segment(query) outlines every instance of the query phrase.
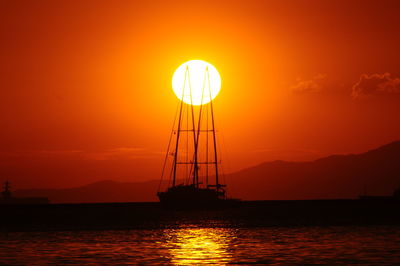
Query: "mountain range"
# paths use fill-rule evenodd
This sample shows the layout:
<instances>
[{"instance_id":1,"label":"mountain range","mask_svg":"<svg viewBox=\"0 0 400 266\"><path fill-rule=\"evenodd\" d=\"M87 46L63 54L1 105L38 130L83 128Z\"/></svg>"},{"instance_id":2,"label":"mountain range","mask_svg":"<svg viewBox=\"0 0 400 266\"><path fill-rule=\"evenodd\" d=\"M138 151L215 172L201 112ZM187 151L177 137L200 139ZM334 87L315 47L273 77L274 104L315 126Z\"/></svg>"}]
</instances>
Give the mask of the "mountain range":
<instances>
[{"instance_id":1,"label":"mountain range","mask_svg":"<svg viewBox=\"0 0 400 266\"><path fill-rule=\"evenodd\" d=\"M357 198L360 194L377 195L389 195L400 186L400 141L396 141L361 154L334 155L307 162L298 162L276 161L268 162L226 175L225 179L229 196L246 200L287 200ZM159 184L157 180L152 181L131 183L106 180L78 187L62 189L28 189L14 191L14 197L48 197L52 203L112 202L128 202L157 201L156 193Z\"/></svg>"}]
</instances>

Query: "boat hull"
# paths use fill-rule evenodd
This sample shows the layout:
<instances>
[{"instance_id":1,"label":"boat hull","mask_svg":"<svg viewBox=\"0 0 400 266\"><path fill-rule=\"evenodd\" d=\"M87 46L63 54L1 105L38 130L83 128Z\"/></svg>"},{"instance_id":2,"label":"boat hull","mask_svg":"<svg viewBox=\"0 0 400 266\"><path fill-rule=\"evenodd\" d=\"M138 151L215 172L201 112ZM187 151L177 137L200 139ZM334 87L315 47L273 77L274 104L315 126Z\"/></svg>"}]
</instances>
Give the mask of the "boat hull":
<instances>
[{"instance_id":1,"label":"boat hull","mask_svg":"<svg viewBox=\"0 0 400 266\"><path fill-rule=\"evenodd\" d=\"M176 186L170 188L164 192L159 192L157 195L162 205L165 206L175 208L191 208L208 207L206 208L215 207L219 207L232 204L238 200L226 199L224 192L213 189L205 188L197 188L193 186Z\"/></svg>"}]
</instances>

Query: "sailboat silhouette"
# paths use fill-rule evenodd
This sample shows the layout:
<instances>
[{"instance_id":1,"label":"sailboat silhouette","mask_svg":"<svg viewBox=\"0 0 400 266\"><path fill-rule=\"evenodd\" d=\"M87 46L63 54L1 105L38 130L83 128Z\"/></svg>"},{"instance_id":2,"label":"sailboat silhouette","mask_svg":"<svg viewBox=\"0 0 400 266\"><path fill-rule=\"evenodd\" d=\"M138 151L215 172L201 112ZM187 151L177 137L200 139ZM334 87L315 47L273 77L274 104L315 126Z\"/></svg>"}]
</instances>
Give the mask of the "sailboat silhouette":
<instances>
[{"instance_id":1,"label":"sailboat silhouette","mask_svg":"<svg viewBox=\"0 0 400 266\"><path fill-rule=\"evenodd\" d=\"M164 163L159 190L157 194L161 203L168 206L177 207L185 206L190 207L220 205L236 202L239 200L228 199L225 191L226 185L220 183L219 160L218 155L213 103L210 86L210 78L208 67L205 67L201 103L199 106L184 103L183 98L189 96L192 100L192 90L190 80L190 70L188 65L186 68L181 100L171 134ZM164 177L169 174L169 186L165 191L161 191L161 183ZM172 156L170 171L167 171L170 156ZM207 101L207 105L202 103Z\"/></svg>"}]
</instances>

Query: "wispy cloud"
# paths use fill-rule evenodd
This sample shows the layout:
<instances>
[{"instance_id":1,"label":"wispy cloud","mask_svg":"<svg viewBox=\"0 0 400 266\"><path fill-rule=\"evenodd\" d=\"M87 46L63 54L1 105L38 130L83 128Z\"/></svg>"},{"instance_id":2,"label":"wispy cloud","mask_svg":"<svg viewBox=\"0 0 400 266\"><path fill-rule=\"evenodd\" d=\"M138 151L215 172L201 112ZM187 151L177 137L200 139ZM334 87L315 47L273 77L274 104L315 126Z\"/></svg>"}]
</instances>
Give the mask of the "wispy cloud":
<instances>
[{"instance_id":1,"label":"wispy cloud","mask_svg":"<svg viewBox=\"0 0 400 266\"><path fill-rule=\"evenodd\" d=\"M352 95L354 98L366 96L379 95L393 95L395 94L400 95L400 78L392 77L390 73L379 74L375 73L370 75L366 74L362 74L358 82L352 86Z\"/></svg>"},{"instance_id":2,"label":"wispy cloud","mask_svg":"<svg viewBox=\"0 0 400 266\"><path fill-rule=\"evenodd\" d=\"M291 85L291 90L295 93L301 94L308 93L317 93L321 91L323 89L324 85L324 81L326 78L326 74L319 74L311 78L306 80L298 78L296 84L292 86Z\"/></svg>"},{"instance_id":3,"label":"wispy cloud","mask_svg":"<svg viewBox=\"0 0 400 266\"><path fill-rule=\"evenodd\" d=\"M108 160L129 159L133 159L147 157L153 153L148 150L144 148L120 147L122 148L117 148L101 151L97 151L85 152L83 155L84 159L91 160Z\"/></svg>"},{"instance_id":4,"label":"wispy cloud","mask_svg":"<svg viewBox=\"0 0 400 266\"><path fill-rule=\"evenodd\" d=\"M85 152L82 150L17 150L15 151L4 151L0 152L0 156L14 157L35 156L78 156Z\"/></svg>"},{"instance_id":5,"label":"wispy cloud","mask_svg":"<svg viewBox=\"0 0 400 266\"><path fill-rule=\"evenodd\" d=\"M269 153L286 154L301 153L316 154L320 154L320 151L311 149L286 149L288 150L282 149L276 149L263 148L259 149L253 150L253 152L258 153Z\"/></svg>"},{"instance_id":6,"label":"wispy cloud","mask_svg":"<svg viewBox=\"0 0 400 266\"><path fill-rule=\"evenodd\" d=\"M117 148L96 151L74 150L24 150L14 151L0 152L0 157L37 157L60 158L71 158L87 160L126 160L149 157L158 156L163 153L160 151L156 151L141 147L121 147Z\"/></svg>"}]
</instances>

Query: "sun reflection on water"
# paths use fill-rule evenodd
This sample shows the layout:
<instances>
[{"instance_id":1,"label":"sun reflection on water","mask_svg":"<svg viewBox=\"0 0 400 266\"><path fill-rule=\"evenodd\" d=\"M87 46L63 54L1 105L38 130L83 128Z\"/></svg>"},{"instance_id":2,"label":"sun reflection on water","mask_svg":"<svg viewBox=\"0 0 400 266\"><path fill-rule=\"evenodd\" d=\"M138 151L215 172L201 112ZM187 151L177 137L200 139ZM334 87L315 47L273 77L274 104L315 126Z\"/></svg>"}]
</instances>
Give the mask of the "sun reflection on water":
<instances>
[{"instance_id":1,"label":"sun reflection on water","mask_svg":"<svg viewBox=\"0 0 400 266\"><path fill-rule=\"evenodd\" d=\"M224 228L185 228L181 229L171 229L164 231L167 239L167 247L171 256L171 263L178 265L192 265L209 263L212 264L225 264L231 262L232 254L230 250L230 246L231 242L235 237L233 230Z\"/></svg>"}]
</instances>

